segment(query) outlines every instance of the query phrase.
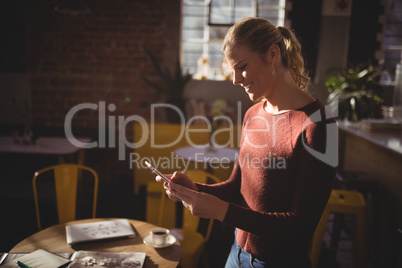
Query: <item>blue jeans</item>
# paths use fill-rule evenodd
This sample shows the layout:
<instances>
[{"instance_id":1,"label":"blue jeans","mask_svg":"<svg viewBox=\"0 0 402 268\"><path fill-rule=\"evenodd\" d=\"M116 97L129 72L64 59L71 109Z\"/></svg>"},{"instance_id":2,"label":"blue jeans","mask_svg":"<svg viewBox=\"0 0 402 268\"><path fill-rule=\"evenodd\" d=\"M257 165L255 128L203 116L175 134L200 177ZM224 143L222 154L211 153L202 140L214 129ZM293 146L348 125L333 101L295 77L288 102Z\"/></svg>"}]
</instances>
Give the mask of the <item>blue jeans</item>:
<instances>
[{"instance_id":1,"label":"blue jeans","mask_svg":"<svg viewBox=\"0 0 402 268\"><path fill-rule=\"evenodd\" d=\"M245 252L244 249L239 246L236 240L236 235L227 260L224 268L284 268L311 268L311 263L308 257L303 260L295 262L287 262L285 259L283 263L275 263L263 261L256 258L249 253Z\"/></svg>"},{"instance_id":2,"label":"blue jeans","mask_svg":"<svg viewBox=\"0 0 402 268\"><path fill-rule=\"evenodd\" d=\"M265 262L259 260L253 256L249 253L245 252L244 249L239 246L236 240L236 235L234 241L234 242L225 265L225 268L241 268L239 267L245 268L249 267L256 268L261 268L268 267Z\"/></svg>"}]
</instances>

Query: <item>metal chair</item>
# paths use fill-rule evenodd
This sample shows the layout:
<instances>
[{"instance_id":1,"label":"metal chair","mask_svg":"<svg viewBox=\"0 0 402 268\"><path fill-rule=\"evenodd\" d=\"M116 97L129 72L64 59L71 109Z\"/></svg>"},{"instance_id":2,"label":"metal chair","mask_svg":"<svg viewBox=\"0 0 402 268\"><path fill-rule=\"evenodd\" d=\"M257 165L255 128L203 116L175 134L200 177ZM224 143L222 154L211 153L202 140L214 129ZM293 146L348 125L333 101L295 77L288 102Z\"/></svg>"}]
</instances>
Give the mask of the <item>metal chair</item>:
<instances>
[{"instance_id":1,"label":"metal chair","mask_svg":"<svg viewBox=\"0 0 402 268\"><path fill-rule=\"evenodd\" d=\"M53 181L54 183L54 191L56 198L58 219L58 223L63 223L77 219L76 218L77 199L79 196L77 193L78 188L88 186L84 183L92 178L93 190L91 202L91 217L95 218L96 213L98 186L98 181L99 181L97 173L91 168L82 165L72 164L61 164L59 165L54 165L40 170L34 173L33 180L33 189L35 202L37 221L39 230L42 229L41 217L39 204L43 197L39 192L38 185L46 186L46 194L49 195L48 185ZM46 185L37 182L39 181L46 181ZM85 191L86 198L89 192ZM79 198L80 201L85 198ZM81 203L79 207L81 208Z\"/></svg>"},{"instance_id":2,"label":"metal chair","mask_svg":"<svg viewBox=\"0 0 402 268\"><path fill-rule=\"evenodd\" d=\"M185 167L179 162L171 161L174 156L174 152L177 148L193 145L203 145L208 144L210 134L209 134L207 126L199 125L187 125L162 123L148 124L134 123L134 137L133 141L137 146L134 150L133 159L132 159L134 178L133 182L134 188L134 194L138 195L141 187L145 187L154 181L155 175L149 171L149 169L143 166L143 159L153 160L164 163L167 159L172 162L168 165L154 166L164 174L170 174L177 170L181 170ZM229 127L225 127L225 131L218 131L216 135L216 141L219 145L238 148L240 141L240 135L241 125L234 125L231 132L227 131ZM231 171L230 167L229 169L215 169L213 174L217 174L221 178L229 178ZM189 169L203 170L203 165L198 165L192 160L189 164Z\"/></svg>"},{"instance_id":3,"label":"metal chair","mask_svg":"<svg viewBox=\"0 0 402 268\"><path fill-rule=\"evenodd\" d=\"M310 256L313 268L317 267L319 257L328 221L329 213L337 213L350 214L355 216L355 220L353 236L354 267L361 268L366 268L366 245L367 235L366 231L367 221L367 206L363 196L361 193L355 191L339 190L334 189L331 193L329 200L319 222L313 237L312 242Z\"/></svg>"},{"instance_id":4,"label":"metal chair","mask_svg":"<svg viewBox=\"0 0 402 268\"><path fill-rule=\"evenodd\" d=\"M175 149L185 146L189 146L189 140L186 139L184 131L186 126L179 124L170 124L160 123L145 125L138 123L134 123L134 144L142 144L133 150L135 154L132 162L133 164L134 179L133 183L134 187L134 194L138 196L141 186L147 186L149 183L154 181L155 175L149 171L149 169L140 165L143 161L143 159L147 159L153 164L151 160L159 161L173 158ZM208 143L208 134L203 127L204 132L200 131L191 134L191 142L198 144L204 144ZM176 166L174 162L170 162L169 166L164 165L155 167L163 173L168 174L172 173L177 170L182 170L182 166ZM193 126L190 128L200 129L200 126Z\"/></svg>"}]
</instances>

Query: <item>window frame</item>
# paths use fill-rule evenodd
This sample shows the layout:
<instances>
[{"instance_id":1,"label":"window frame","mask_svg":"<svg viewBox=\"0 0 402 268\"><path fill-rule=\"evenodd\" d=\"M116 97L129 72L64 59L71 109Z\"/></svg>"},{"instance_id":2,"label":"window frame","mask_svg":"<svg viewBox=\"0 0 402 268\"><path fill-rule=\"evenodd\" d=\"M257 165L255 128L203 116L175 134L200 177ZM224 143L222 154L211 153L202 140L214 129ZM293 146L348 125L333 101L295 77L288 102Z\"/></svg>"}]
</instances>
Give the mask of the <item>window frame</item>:
<instances>
[{"instance_id":1,"label":"window frame","mask_svg":"<svg viewBox=\"0 0 402 268\"><path fill-rule=\"evenodd\" d=\"M198 79L227 80L226 73L222 68L222 64L224 60L222 55L219 65L219 57L216 52L216 47L211 53L211 47L217 44L222 44L224 38L211 39L211 33L214 28L223 27L229 28L235 23L235 19L236 0L229 0L231 4L232 23L215 23L211 21L212 7L213 0L196 1L186 0L182 0L182 12L181 16L182 20L180 46L180 56L184 72L188 71L193 74L193 78ZM200 34L202 31L202 37L199 38L185 37L185 31L191 31L191 27L186 27L183 22L187 18L185 7L196 7L205 8L205 10L202 16L204 23L203 29L200 29ZM267 16L260 16L261 10L277 10L278 12L275 21L271 20L275 25L285 25L287 21L286 13L289 3L285 0L278 0L277 5L262 5L258 4L263 0L253 0L252 4L254 12L250 16L262 17L267 19L271 19ZM200 63L203 59L207 59L208 64L212 61L213 63L208 66L208 73L204 76L199 72L202 67ZM196 50L186 49L186 46L199 45L199 49L197 53ZM219 68L221 73L222 74L217 75ZM196 56L198 61L194 65ZM186 57L192 57L191 61ZM194 62L189 65L190 61Z\"/></svg>"}]
</instances>

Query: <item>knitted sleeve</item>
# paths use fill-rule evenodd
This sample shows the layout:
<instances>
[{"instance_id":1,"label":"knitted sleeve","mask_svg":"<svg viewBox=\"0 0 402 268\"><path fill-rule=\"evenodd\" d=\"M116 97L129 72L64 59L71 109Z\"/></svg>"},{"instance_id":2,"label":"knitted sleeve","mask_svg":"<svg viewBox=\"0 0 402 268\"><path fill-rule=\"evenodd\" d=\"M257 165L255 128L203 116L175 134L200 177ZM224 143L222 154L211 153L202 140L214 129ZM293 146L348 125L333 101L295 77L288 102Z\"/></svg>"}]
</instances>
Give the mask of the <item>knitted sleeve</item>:
<instances>
[{"instance_id":1,"label":"knitted sleeve","mask_svg":"<svg viewBox=\"0 0 402 268\"><path fill-rule=\"evenodd\" d=\"M239 204L239 200L241 199L240 189L241 177L241 171L238 162L236 162L230 177L229 179L223 182L216 184L211 185L207 185L196 183L196 185L199 191L208 193L214 195L223 200L230 203Z\"/></svg>"}]
</instances>

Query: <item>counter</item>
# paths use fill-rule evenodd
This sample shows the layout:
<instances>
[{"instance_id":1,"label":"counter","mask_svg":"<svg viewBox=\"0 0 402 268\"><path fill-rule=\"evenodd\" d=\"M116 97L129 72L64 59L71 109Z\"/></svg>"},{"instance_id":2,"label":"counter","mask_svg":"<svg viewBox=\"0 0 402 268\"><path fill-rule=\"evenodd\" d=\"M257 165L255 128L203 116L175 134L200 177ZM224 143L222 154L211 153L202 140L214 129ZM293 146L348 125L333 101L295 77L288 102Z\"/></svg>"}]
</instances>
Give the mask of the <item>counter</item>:
<instances>
[{"instance_id":1,"label":"counter","mask_svg":"<svg viewBox=\"0 0 402 268\"><path fill-rule=\"evenodd\" d=\"M349 124L339 123L340 158L339 169L346 171L352 171L363 172L375 178L378 183L378 204L374 204L379 214L369 214L368 222L378 221L378 230L370 230L369 235L374 236L374 240L377 245L375 254L379 254L378 261L383 264L391 261L394 257L394 253L396 246L396 229L402 227L402 135L400 131L371 130L363 128L360 124ZM378 215L379 219L373 218L373 215Z\"/></svg>"}]
</instances>

